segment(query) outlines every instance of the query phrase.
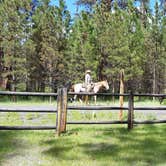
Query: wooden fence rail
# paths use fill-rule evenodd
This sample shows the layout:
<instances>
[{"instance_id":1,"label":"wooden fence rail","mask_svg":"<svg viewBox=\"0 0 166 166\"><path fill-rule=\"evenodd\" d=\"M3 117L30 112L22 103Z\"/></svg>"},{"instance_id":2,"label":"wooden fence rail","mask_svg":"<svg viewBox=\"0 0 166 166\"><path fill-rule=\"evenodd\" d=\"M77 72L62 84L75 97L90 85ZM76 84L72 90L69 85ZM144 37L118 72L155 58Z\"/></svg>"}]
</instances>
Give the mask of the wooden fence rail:
<instances>
[{"instance_id":1,"label":"wooden fence rail","mask_svg":"<svg viewBox=\"0 0 166 166\"><path fill-rule=\"evenodd\" d=\"M48 93L42 92L44 93L38 92L19 92L5 91L0 91L0 95L1 95L5 96L3 95L11 96L57 96L57 93Z\"/></svg>"},{"instance_id":2,"label":"wooden fence rail","mask_svg":"<svg viewBox=\"0 0 166 166\"><path fill-rule=\"evenodd\" d=\"M0 130L52 130L52 129L56 130L56 126L0 126Z\"/></svg>"},{"instance_id":3,"label":"wooden fence rail","mask_svg":"<svg viewBox=\"0 0 166 166\"><path fill-rule=\"evenodd\" d=\"M54 126L0 126L0 130L45 130L56 129L58 137L62 132L66 132L66 125L69 124L121 124L127 124L129 130L133 128L133 124L147 124L162 123L166 123L166 120L159 120L139 121L135 121L134 118L134 110L166 110L166 107L134 107L134 97L137 96L155 97L159 97L166 98L166 94L134 94L131 92L128 94L122 94L102 93L96 93L98 94L92 93L81 93L81 96L82 95L91 95L91 96L95 95L102 96L100 95L109 96L127 96L128 98L128 107L122 107L102 106L69 106L67 105L67 101L68 95L71 95L80 94L80 93L67 93L67 89L65 88L60 88L62 89L58 89L58 93L45 93L25 92L0 92L0 95L15 96L52 96L57 97L57 106L54 110L50 110L24 109L14 109L0 108L0 112L28 112L49 113L56 113L57 115L56 125ZM67 122L67 110L122 110L120 109L127 110L128 110L128 119L125 121L111 121L87 122L83 121L75 122Z\"/></svg>"},{"instance_id":4,"label":"wooden fence rail","mask_svg":"<svg viewBox=\"0 0 166 166\"><path fill-rule=\"evenodd\" d=\"M57 126L56 125L54 126L0 126L0 130L52 130L52 129L56 130ZM5 91L1 91L0 94L0 96L45 96L43 97L48 96L50 96L57 97L57 93L46 93L30 92L15 92ZM38 109L28 109L22 108L22 109L6 108L0 108L0 112L24 112L31 113L29 112L37 113L35 112L40 113L57 113L57 108L56 108L53 110L46 110L42 109L44 110Z\"/></svg>"}]
</instances>

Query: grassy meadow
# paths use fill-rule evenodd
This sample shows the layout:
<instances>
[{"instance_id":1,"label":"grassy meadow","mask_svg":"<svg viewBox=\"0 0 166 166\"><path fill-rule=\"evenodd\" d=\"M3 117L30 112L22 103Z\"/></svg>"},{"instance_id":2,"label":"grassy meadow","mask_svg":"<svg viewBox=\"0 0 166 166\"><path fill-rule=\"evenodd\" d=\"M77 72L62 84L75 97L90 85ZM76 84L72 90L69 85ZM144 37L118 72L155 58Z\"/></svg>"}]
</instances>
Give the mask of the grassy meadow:
<instances>
[{"instance_id":1,"label":"grassy meadow","mask_svg":"<svg viewBox=\"0 0 166 166\"><path fill-rule=\"evenodd\" d=\"M67 125L67 132L58 137L57 136L55 130L45 131L6 131L0 130L0 166L74 166L166 166L166 124L157 124L155 125L136 125L132 131L127 131L127 125ZM56 114L26 113L4 113L0 112L0 125L56 125ZM88 112L70 111L68 114L68 121L77 120L83 121L84 120L88 121L111 120L118 120L118 113L114 112L97 112L94 117L94 113ZM8 102L0 102L0 106L18 106L23 105L28 106L30 105L43 106L47 105L55 107L57 103L49 103L48 101L28 102L27 101L14 103L6 101ZM158 105L158 102L154 103L149 101L149 105ZM146 119L156 119L152 116L147 116ZM127 113L124 113L124 121L127 117ZM137 103L137 105L145 105L145 103ZM142 115L138 115L139 118ZM115 105L119 102L115 103Z\"/></svg>"},{"instance_id":2,"label":"grassy meadow","mask_svg":"<svg viewBox=\"0 0 166 166\"><path fill-rule=\"evenodd\" d=\"M103 125L99 126L95 125L91 126L78 126L68 125L67 128L68 132L64 134L58 138L53 130L51 131L0 131L0 165L5 166L35 166L39 165L46 166L69 166L67 165L76 166L108 166L112 165L119 166L128 166L132 165L141 166L166 166L166 144L165 140L166 134L166 125L155 125L139 126L135 127L132 131L128 132L125 125Z\"/></svg>"}]
</instances>

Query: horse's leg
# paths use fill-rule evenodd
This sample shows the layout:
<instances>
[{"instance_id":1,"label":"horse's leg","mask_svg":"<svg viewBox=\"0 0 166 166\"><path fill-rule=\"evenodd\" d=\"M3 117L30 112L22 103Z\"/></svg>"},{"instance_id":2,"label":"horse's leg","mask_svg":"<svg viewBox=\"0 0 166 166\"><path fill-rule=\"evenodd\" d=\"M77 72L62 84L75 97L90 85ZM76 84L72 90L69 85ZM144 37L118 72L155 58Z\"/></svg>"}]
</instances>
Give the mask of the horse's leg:
<instances>
[{"instance_id":1,"label":"horse's leg","mask_svg":"<svg viewBox=\"0 0 166 166\"><path fill-rule=\"evenodd\" d=\"M161 105L164 99L164 97L159 97L159 101Z\"/></svg>"},{"instance_id":2,"label":"horse's leg","mask_svg":"<svg viewBox=\"0 0 166 166\"><path fill-rule=\"evenodd\" d=\"M83 102L80 96L79 95L79 100L82 105Z\"/></svg>"},{"instance_id":3,"label":"horse's leg","mask_svg":"<svg viewBox=\"0 0 166 166\"><path fill-rule=\"evenodd\" d=\"M88 95L86 95L85 98L85 103L86 105L89 104L88 101Z\"/></svg>"},{"instance_id":4,"label":"horse's leg","mask_svg":"<svg viewBox=\"0 0 166 166\"><path fill-rule=\"evenodd\" d=\"M74 95L74 103L76 101L77 95Z\"/></svg>"},{"instance_id":5,"label":"horse's leg","mask_svg":"<svg viewBox=\"0 0 166 166\"><path fill-rule=\"evenodd\" d=\"M77 96L78 95L74 95L74 102L76 102ZM81 96L78 96L79 102L82 103L82 101L80 97Z\"/></svg>"},{"instance_id":6,"label":"horse's leg","mask_svg":"<svg viewBox=\"0 0 166 166\"><path fill-rule=\"evenodd\" d=\"M95 111L93 111L92 113L92 117L94 120L97 116ZM96 95L92 96L94 97L95 106L96 104L96 100L97 96Z\"/></svg>"},{"instance_id":7,"label":"horse's leg","mask_svg":"<svg viewBox=\"0 0 166 166\"><path fill-rule=\"evenodd\" d=\"M96 106L96 104L97 96L95 95L94 94L94 100Z\"/></svg>"}]
</instances>

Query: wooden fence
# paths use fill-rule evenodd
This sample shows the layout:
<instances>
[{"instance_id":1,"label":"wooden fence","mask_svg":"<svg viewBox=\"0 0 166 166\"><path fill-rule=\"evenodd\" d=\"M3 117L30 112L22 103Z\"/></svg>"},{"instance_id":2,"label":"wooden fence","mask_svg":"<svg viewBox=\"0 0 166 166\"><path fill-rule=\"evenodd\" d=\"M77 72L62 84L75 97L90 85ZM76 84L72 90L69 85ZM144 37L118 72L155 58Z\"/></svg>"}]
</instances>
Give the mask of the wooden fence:
<instances>
[{"instance_id":1,"label":"wooden fence","mask_svg":"<svg viewBox=\"0 0 166 166\"><path fill-rule=\"evenodd\" d=\"M68 106L67 104L68 100L68 95L80 95L80 93L67 93L67 89L65 88L61 88L60 90L59 88L57 93L44 93L24 92L0 92L0 95L15 96L50 96L57 97L57 107L53 110L37 110L23 109L19 110L13 109L4 109L0 108L0 112L28 112L49 113L55 113L57 114L57 118L55 126L0 126L0 130L45 130L54 129L57 131L58 137L62 132L66 132L66 124L118 124L127 124L129 130L133 128L133 124L147 124L162 123L166 123L166 120L157 120L139 121L135 121L134 118L134 110L166 110L166 107L134 107L134 97L137 96L155 97L159 97L166 98L166 94L135 94L131 93L127 94L121 94L101 93L96 94L92 93L81 93L81 95L88 95L92 96L95 95L102 96L100 95L109 96L127 96L128 98L128 106L126 107L122 107L102 106ZM128 117L126 121L119 120L115 121L106 121L92 122L78 121L80 122L73 121L71 122L67 121L67 110L128 110Z\"/></svg>"},{"instance_id":2,"label":"wooden fence","mask_svg":"<svg viewBox=\"0 0 166 166\"><path fill-rule=\"evenodd\" d=\"M46 130L55 129L56 131L56 125L54 126L0 126L0 130ZM57 93L44 93L28 92L11 92L1 91L0 94L0 96L5 96L3 95L8 96L50 96L57 97ZM38 109L40 110L34 109L35 110L31 109L13 109L15 108L11 109L6 109L0 108L0 112L26 112L31 113L29 112L34 113L57 113L57 109L56 108L53 110L44 110Z\"/></svg>"}]
</instances>

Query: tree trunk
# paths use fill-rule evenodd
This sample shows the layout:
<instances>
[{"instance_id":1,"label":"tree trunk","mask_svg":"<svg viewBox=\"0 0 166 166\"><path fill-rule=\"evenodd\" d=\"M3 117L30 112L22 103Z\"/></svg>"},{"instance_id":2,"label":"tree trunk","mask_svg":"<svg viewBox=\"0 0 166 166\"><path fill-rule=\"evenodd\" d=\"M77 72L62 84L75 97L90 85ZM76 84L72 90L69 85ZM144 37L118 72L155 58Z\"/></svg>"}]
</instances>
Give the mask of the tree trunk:
<instances>
[{"instance_id":1,"label":"tree trunk","mask_svg":"<svg viewBox=\"0 0 166 166\"><path fill-rule=\"evenodd\" d=\"M156 92L156 64L154 62L153 71L153 92L151 93L155 94ZM155 97L153 97L153 102L155 99Z\"/></svg>"},{"instance_id":2,"label":"tree trunk","mask_svg":"<svg viewBox=\"0 0 166 166\"><path fill-rule=\"evenodd\" d=\"M112 84L112 92L114 95L115 91L115 81L113 79ZM115 96L112 96L113 103L115 103Z\"/></svg>"},{"instance_id":3,"label":"tree trunk","mask_svg":"<svg viewBox=\"0 0 166 166\"><path fill-rule=\"evenodd\" d=\"M120 72L120 94L124 94L124 70L123 68ZM119 97L120 107L123 107L124 101L124 97L122 96ZM119 118L122 122L123 113L123 110L121 109L119 113Z\"/></svg>"}]
</instances>

